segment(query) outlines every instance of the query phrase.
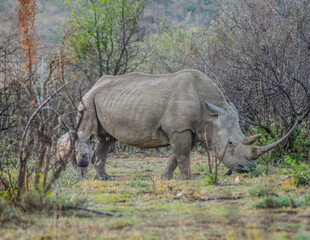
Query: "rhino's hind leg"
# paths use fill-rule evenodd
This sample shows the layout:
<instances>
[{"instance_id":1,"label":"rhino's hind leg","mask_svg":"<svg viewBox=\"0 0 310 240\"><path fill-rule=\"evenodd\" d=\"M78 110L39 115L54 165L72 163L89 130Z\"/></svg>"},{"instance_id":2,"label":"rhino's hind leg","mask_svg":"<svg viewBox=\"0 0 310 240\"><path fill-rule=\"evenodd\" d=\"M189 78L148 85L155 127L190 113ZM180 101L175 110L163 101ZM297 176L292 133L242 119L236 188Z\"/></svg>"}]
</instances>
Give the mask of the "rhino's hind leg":
<instances>
[{"instance_id":1,"label":"rhino's hind leg","mask_svg":"<svg viewBox=\"0 0 310 240\"><path fill-rule=\"evenodd\" d=\"M173 178L173 173L176 168L178 165L177 159L175 154L173 152L170 157L166 168L162 176L162 179L166 179L169 180Z\"/></svg>"},{"instance_id":2,"label":"rhino's hind leg","mask_svg":"<svg viewBox=\"0 0 310 240\"><path fill-rule=\"evenodd\" d=\"M111 145L117 140L112 137L100 137L102 138L98 138L98 142L94 153L91 160L97 172L97 174L96 178L100 180L112 180L112 177L106 173L106 171L105 166L108 154L110 150L111 146Z\"/></svg>"},{"instance_id":3,"label":"rhino's hind leg","mask_svg":"<svg viewBox=\"0 0 310 240\"><path fill-rule=\"evenodd\" d=\"M180 174L179 179L181 180L192 179L191 169L190 162L190 156L192 145L192 132L189 130L181 133L174 133L171 138L171 144L173 152L173 154L175 154L180 171Z\"/></svg>"}]
</instances>

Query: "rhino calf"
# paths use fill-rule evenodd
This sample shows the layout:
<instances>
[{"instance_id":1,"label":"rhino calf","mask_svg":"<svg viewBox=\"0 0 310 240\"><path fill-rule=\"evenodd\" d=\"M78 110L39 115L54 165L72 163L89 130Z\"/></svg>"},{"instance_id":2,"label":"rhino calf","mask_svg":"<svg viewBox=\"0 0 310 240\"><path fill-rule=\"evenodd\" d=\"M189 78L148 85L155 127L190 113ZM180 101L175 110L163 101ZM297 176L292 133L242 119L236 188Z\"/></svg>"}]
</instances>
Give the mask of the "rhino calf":
<instances>
[{"instance_id":1,"label":"rhino calf","mask_svg":"<svg viewBox=\"0 0 310 240\"><path fill-rule=\"evenodd\" d=\"M172 74L152 75L140 73L133 73L117 76L103 76L82 99L79 109L84 114L78 114L78 121L80 121L79 133L76 139L77 144L81 143L85 148L75 154L76 162L79 167L85 167L89 162L89 150L87 141L93 137L97 137L97 145L91 160L95 166L98 179L107 180L112 178L106 173L105 164L110 147L117 139L125 144L143 148L152 148L170 145L173 150L162 178L171 179L177 166L180 170L180 179L191 179L190 152L198 141L203 141L205 133L209 144L216 144L219 151L219 157L223 159L223 164L233 171L242 172L255 167L255 160L261 155L275 147L286 139L293 130L281 139L265 147L258 147L250 146L259 136L245 137L240 128L237 110L226 101L222 92L213 81L199 71L193 70L185 70Z\"/></svg>"},{"instance_id":2,"label":"rhino calf","mask_svg":"<svg viewBox=\"0 0 310 240\"><path fill-rule=\"evenodd\" d=\"M60 137L58 141L56 146L57 152L57 160L60 161L68 161L72 168L83 177L85 176L87 171L87 167L89 164L90 149L90 145L88 140L84 135L83 133L76 134L75 132L71 131L70 131Z\"/></svg>"}]
</instances>

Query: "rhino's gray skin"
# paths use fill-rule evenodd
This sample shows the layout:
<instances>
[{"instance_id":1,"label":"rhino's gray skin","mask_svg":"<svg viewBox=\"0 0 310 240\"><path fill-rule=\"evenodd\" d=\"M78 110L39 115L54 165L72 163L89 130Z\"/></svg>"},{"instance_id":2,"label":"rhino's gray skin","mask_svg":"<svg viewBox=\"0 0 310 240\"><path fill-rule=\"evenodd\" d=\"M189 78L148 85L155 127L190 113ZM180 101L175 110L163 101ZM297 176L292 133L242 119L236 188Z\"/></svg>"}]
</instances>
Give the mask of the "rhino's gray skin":
<instances>
[{"instance_id":1,"label":"rhino's gray skin","mask_svg":"<svg viewBox=\"0 0 310 240\"><path fill-rule=\"evenodd\" d=\"M112 179L105 171L105 163L111 144L118 140L126 144L142 148L150 148L171 145L172 151L168 164L163 174L164 178L171 179L177 166L180 170L180 179L191 179L190 154L192 148L200 140L204 140L205 130L209 144L216 144L220 158L223 154L226 144L230 139L222 164L235 171L240 172L256 167L254 160L270 149L265 147L265 149L249 146L258 136L246 138L240 128L238 114L235 108L228 104L221 90L207 77L197 70L185 70L173 74L157 75L151 75L139 73L134 73L118 76L103 76L83 98L79 110L84 111L79 130L79 134L83 134L87 139L97 137L98 141L96 149L91 160L94 164L99 179ZM82 160L77 157L78 165L82 165ZM279 144L284 138L275 143Z\"/></svg>"}]
</instances>

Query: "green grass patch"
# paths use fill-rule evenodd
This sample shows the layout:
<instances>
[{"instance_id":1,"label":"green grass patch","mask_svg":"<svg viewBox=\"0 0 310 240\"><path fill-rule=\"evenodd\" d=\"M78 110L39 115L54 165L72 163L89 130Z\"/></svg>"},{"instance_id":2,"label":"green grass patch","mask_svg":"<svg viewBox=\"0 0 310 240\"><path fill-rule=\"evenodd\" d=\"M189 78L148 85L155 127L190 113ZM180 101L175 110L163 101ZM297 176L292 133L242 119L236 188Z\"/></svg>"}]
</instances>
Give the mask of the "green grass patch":
<instances>
[{"instance_id":1,"label":"green grass patch","mask_svg":"<svg viewBox=\"0 0 310 240\"><path fill-rule=\"evenodd\" d=\"M249 188L248 192L250 196L255 197L259 197L270 196L274 194L275 194L272 189L272 186L268 186L260 184L257 185Z\"/></svg>"},{"instance_id":2,"label":"green grass patch","mask_svg":"<svg viewBox=\"0 0 310 240\"><path fill-rule=\"evenodd\" d=\"M286 207L290 207L292 204L291 200L288 197L284 196L278 197L274 196L266 196L268 197L263 197L263 199L255 205L257 209L258 208L267 209L272 209Z\"/></svg>"}]
</instances>

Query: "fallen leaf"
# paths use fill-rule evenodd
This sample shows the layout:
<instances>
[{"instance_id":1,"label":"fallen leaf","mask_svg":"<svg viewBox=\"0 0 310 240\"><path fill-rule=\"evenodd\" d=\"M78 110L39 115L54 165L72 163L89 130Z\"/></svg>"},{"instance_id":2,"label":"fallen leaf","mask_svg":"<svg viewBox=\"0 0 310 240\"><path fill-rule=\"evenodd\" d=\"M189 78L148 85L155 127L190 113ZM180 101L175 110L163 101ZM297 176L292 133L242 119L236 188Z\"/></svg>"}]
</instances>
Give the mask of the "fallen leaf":
<instances>
[{"instance_id":1,"label":"fallen leaf","mask_svg":"<svg viewBox=\"0 0 310 240\"><path fill-rule=\"evenodd\" d=\"M237 176L234 181L235 184L239 184L241 181L241 177Z\"/></svg>"}]
</instances>

